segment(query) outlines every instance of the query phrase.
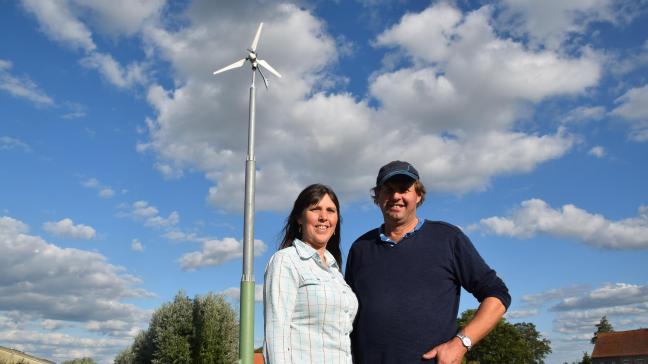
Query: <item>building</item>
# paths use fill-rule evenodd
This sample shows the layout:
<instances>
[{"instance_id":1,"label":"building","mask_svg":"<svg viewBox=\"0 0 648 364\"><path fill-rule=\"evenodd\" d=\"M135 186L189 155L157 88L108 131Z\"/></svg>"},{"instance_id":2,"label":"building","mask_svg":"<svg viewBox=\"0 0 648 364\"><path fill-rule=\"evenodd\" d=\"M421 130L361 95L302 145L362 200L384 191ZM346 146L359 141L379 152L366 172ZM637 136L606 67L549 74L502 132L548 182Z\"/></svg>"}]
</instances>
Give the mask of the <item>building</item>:
<instances>
[{"instance_id":1,"label":"building","mask_svg":"<svg viewBox=\"0 0 648 364\"><path fill-rule=\"evenodd\" d=\"M262 353L254 353L253 362L255 364L264 364L264 358Z\"/></svg>"},{"instance_id":2,"label":"building","mask_svg":"<svg viewBox=\"0 0 648 364\"><path fill-rule=\"evenodd\" d=\"M648 364L648 329L633 330L604 333L598 334L594 348L591 357L593 364Z\"/></svg>"},{"instance_id":3,"label":"building","mask_svg":"<svg viewBox=\"0 0 648 364\"><path fill-rule=\"evenodd\" d=\"M7 348L0 346L0 363L12 364L16 363L33 364L55 364L54 362L32 356L20 351L12 349Z\"/></svg>"}]
</instances>

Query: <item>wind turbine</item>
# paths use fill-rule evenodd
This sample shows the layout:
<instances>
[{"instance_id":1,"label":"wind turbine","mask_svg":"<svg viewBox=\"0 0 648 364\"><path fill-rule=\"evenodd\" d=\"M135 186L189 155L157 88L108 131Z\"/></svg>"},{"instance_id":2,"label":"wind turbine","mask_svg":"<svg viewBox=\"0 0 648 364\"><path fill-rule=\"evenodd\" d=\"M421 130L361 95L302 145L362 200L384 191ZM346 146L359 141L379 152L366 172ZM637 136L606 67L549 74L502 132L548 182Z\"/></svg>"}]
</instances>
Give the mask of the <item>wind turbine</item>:
<instances>
[{"instance_id":1,"label":"wind turbine","mask_svg":"<svg viewBox=\"0 0 648 364\"><path fill-rule=\"evenodd\" d=\"M255 286L253 269L254 215L255 167L254 145L255 141L255 102L256 96L255 85L256 71L260 72L267 90L268 83L259 66L269 71L277 77L281 78L280 74L264 60L258 59L256 51L263 25L261 22L249 50L248 56L214 72L214 75L236 68L242 67L246 61L250 61L252 68L252 82L250 87L249 100L248 152L246 162L245 185L244 220L243 266L240 293L240 327L239 356L241 364L253 364L254 346L254 304Z\"/></svg>"}]
</instances>

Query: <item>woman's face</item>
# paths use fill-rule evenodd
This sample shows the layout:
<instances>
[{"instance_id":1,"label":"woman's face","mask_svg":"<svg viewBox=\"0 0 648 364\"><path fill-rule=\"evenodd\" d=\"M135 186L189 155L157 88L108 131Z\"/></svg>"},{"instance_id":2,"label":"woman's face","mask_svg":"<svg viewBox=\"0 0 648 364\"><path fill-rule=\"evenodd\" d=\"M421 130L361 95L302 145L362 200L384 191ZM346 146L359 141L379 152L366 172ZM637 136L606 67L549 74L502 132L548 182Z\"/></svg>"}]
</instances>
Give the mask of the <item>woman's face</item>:
<instances>
[{"instance_id":1,"label":"woman's face","mask_svg":"<svg viewBox=\"0 0 648 364\"><path fill-rule=\"evenodd\" d=\"M319 202L308 207L303 213L301 217L298 221L301 227L302 233L302 240L316 249L325 248L328 241L335 231L338 220L338 212L334 203L328 194L325 194Z\"/></svg>"}]
</instances>

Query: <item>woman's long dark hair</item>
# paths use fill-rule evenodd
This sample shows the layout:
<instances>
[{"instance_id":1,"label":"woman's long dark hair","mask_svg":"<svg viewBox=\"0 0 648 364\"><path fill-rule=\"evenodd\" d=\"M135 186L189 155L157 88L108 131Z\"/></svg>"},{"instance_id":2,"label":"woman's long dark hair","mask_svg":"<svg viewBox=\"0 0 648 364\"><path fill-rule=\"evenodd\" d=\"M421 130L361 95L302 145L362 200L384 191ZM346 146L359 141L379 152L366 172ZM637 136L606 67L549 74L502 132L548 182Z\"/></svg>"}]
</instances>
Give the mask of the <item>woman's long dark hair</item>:
<instances>
[{"instance_id":1,"label":"woman's long dark hair","mask_svg":"<svg viewBox=\"0 0 648 364\"><path fill-rule=\"evenodd\" d=\"M295 238L302 239L302 234L298 221L303 215L304 211L311 206L318 203L325 195L329 195L336 207L338 218L334 233L327 243L326 248L333 256L341 270L342 264L342 259L340 247L340 242L341 238L340 229L342 218L340 212L340 208L337 196L330 187L322 184L312 184L304 189L298 196L294 203L293 208L286 220L282 233L283 237L279 249L281 249L292 246Z\"/></svg>"}]
</instances>

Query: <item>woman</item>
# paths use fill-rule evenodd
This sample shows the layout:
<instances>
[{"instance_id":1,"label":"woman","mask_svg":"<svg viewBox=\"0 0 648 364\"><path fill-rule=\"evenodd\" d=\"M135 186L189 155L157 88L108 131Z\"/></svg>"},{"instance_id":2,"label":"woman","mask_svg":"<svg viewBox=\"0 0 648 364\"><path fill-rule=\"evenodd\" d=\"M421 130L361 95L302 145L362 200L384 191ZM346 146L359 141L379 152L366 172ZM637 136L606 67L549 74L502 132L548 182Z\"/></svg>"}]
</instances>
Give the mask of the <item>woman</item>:
<instances>
[{"instance_id":1,"label":"woman","mask_svg":"<svg viewBox=\"0 0 648 364\"><path fill-rule=\"evenodd\" d=\"M264 324L265 338L264 351L266 364L290 363L294 364L313 363L352 363L349 336L358 306L356 297L345 282L341 273L340 230L339 202L335 194L327 185L313 184L300 193L286 222L279 251L272 256L266 268L264 287Z\"/></svg>"}]
</instances>

